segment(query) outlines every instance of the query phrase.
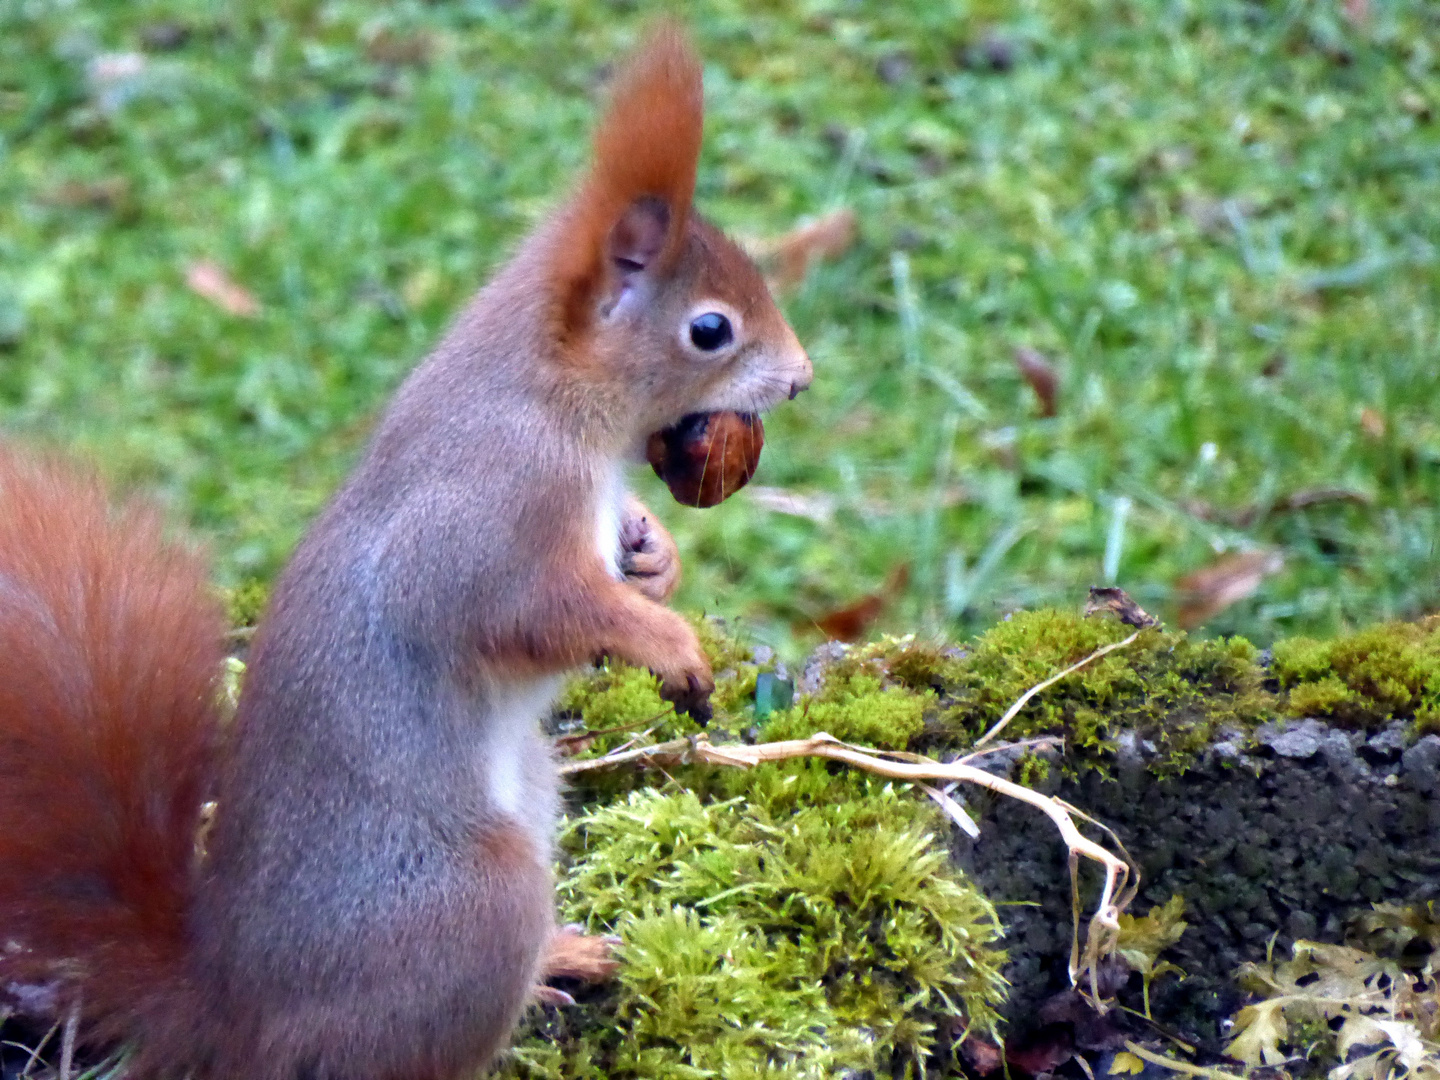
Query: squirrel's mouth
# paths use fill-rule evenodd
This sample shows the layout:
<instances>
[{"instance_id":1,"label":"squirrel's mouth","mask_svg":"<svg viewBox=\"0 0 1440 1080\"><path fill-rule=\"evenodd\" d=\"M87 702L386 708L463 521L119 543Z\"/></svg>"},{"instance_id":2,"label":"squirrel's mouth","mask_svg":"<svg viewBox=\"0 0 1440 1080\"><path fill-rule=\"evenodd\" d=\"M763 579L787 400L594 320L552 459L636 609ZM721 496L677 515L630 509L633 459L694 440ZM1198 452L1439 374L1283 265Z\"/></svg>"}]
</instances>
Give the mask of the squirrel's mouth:
<instances>
[{"instance_id":1,"label":"squirrel's mouth","mask_svg":"<svg viewBox=\"0 0 1440 1080\"><path fill-rule=\"evenodd\" d=\"M758 414L729 411L689 413L675 424L649 435L646 446L646 457L657 475L666 483L675 499L683 505L706 508L717 505L745 485L752 478L758 465L764 440L763 424Z\"/></svg>"}]
</instances>

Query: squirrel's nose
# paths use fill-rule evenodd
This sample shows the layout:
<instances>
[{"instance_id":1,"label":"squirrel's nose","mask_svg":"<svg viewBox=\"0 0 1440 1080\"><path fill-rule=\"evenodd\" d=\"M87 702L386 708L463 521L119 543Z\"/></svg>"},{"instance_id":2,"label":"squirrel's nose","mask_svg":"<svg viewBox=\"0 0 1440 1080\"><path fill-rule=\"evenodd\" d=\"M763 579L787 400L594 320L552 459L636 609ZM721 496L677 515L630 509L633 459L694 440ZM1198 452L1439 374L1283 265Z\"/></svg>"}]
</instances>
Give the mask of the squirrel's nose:
<instances>
[{"instance_id":1,"label":"squirrel's nose","mask_svg":"<svg viewBox=\"0 0 1440 1080\"><path fill-rule=\"evenodd\" d=\"M799 361L799 374L790 381L789 399L793 400L803 391L809 388L813 380L813 368L808 356L796 341L795 346Z\"/></svg>"},{"instance_id":2,"label":"squirrel's nose","mask_svg":"<svg viewBox=\"0 0 1440 1080\"><path fill-rule=\"evenodd\" d=\"M813 369L809 356L790 328L785 325L788 348L783 355L781 375L786 368L793 374L790 382L789 399L794 400L799 394L810 386L813 380Z\"/></svg>"}]
</instances>

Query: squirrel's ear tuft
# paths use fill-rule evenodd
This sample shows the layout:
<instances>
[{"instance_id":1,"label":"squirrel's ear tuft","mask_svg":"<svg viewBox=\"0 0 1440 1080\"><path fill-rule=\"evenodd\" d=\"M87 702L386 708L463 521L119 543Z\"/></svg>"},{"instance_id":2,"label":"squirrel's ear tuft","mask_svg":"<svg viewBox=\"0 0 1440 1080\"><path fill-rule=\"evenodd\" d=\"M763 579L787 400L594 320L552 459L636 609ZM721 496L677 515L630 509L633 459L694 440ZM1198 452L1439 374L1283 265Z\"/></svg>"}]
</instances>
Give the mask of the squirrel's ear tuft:
<instances>
[{"instance_id":1,"label":"squirrel's ear tuft","mask_svg":"<svg viewBox=\"0 0 1440 1080\"><path fill-rule=\"evenodd\" d=\"M566 214L564 248L556 268L562 309L562 339L578 335L603 299L637 269L663 269L680 249L692 201L703 126L702 71L700 61L679 24L668 21L659 24L615 77L609 106L594 139L594 163Z\"/></svg>"},{"instance_id":2,"label":"squirrel's ear tuft","mask_svg":"<svg viewBox=\"0 0 1440 1080\"><path fill-rule=\"evenodd\" d=\"M703 127L703 98L701 64L682 29L667 21L659 25L617 76L609 107L595 137L595 160L590 182L594 195L611 206L625 208L645 197L662 199L670 211L672 233L681 225L692 200Z\"/></svg>"}]
</instances>

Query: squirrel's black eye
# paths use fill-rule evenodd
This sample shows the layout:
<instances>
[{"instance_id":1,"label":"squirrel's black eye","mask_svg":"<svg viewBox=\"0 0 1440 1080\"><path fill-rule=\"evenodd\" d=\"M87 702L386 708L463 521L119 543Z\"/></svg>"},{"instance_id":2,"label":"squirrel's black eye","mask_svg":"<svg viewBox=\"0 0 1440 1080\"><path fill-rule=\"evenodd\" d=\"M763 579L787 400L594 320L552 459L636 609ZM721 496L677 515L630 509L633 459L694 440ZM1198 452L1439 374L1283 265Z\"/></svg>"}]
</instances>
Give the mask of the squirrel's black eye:
<instances>
[{"instance_id":1,"label":"squirrel's black eye","mask_svg":"<svg viewBox=\"0 0 1440 1080\"><path fill-rule=\"evenodd\" d=\"M695 318L690 325L690 338L695 347L703 351L714 351L729 343L733 336L730 321L723 315L717 312L707 312Z\"/></svg>"}]
</instances>

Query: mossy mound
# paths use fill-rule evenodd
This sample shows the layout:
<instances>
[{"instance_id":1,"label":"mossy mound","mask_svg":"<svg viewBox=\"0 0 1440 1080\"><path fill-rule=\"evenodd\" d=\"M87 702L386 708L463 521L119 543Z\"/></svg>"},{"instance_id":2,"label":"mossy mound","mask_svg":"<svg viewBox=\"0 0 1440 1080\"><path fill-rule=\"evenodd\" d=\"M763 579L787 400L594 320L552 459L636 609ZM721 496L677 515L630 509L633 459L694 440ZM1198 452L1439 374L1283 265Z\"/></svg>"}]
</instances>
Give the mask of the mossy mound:
<instances>
[{"instance_id":1,"label":"mossy mound","mask_svg":"<svg viewBox=\"0 0 1440 1080\"><path fill-rule=\"evenodd\" d=\"M571 792L580 805L560 838L567 866L559 886L561 918L622 937L618 979L576 1009L532 1011L529 1028L503 1066L501 1076L520 1078L826 1078L849 1069L919 1076L924 1062L945 1059L966 1029L993 1030L1004 993L999 921L992 905L950 862L943 820L931 805L892 785L816 761L795 761L744 771L688 767L666 773L629 771L581 773ZM593 740L571 737L586 757L602 754L637 736L656 742L699 730L658 698L654 677L621 665L604 665L573 680L557 710L560 731L606 731ZM804 699L847 736L902 746L919 734L936 695L879 683L879 676L857 672L854 679L828 678L824 691ZM759 733L753 702L757 679L778 665L761 662L712 622L700 628L718 675L710 736L717 741Z\"/></svg>"},{"instance_id":2,"label":"mossy mound","mask_svg":"<svg viewBox=\"0 0 1440 1080\"><path fill-rule=\"evenodd\" d=\"M1128 731L1159 749L1152 768L1163 775L1179 774L1221 732L1243 735L1265 721L1286 717L1319 717L1360 729L1381 729L1399 720L1413 722L1414 735L1440 729L1440 616L1415 623L1385 623L1325 642L1300 637L1276 644L1271 661L1245 638L1198 639L1156 628L1143 630L1134 642L1095 661L1036 696L1006 728L1004 738L1011 741L1047 734L1065 736L1070 771L1106 766L1117 735ZM1026 690L1106 645L1123 640L1132 630L1117 620L1046 609L1015 614L959 649L904 638L849 649L827 666L820 688L760 729L763 739L800 737L824 729L840 738L889 748L933 751L965 747L991 727Z\"/></svg>"},{"instance_id":3,"label":"mossy mound","mask_svg":"<svg viewBox=\"0 0 1440 1080\"><path fill-rule=\"evenodd\" d=\"M797 737L824 730L840 738L890 748L934 751L967 747L998 720L1026 690L1108 644L1121 641L1131 629L1111 618L1090 618L1048 609L1017 614L981 635L965 649L948 649L910 639L892 639L850 650L828 667L822 688L762 729L764 739ZM1244 639L1192 640L1184 634L1145 629L1135 642L1094 662L1037 696L1005 729L1005 740L1048 734L1065 736L1070 769L1103 765L1117 734L1131 730L1161 747L1165 759L1158 769L1177 772L1224 727L1249 728L1275 715L1275 695L1267 691L1259 651Z\"/></svg>"},{"instance_id":4,"label":"mossy mound","mask_svg":"<svg viewBox=\"0 0 1440 1080\"><path fill-rule=\"evenodd\" d=\"M903 1067L934 1050L938 1034L969 1023L989 1029L1003 994L995 910L948 862L947 849L935 841L925 809L884 786L870 785L846 800L777 811L765 797L706 801L690 791L638 791L573 821L563 843L574 862L560 889L562 916L621 936L619 985L578 1039L530 1039L514 1052L509 1075L532 1077L827 1077L844 1068Z\"/></svg>"},{"instance_id":5,"label":"mossy mound","mask_svg":"<svg viewBox=\"0 0 1440 1080\"><path fill-rule=\"evenodd\" d=\"M1416 623L1390 623L1329 641L1301 638L1279 642L1274 649L1274 672L1288 695L1286 710L1290 715L1324 717L1347 726L1370 727L1398 718L1413 719L1419 732L1440 732L1440 617L1431 617Z\"/></svg>"},{"instance_id":6,"label":"mossy mound","mask_svg":"<svg viewBox=\"0 0 1440 1080\"><path fill-rule=\"evenodd\" d=\"M990 903L947 858L947 825L930 804L907 790L829 764L807 759L744 770L691 765L663 772L627 768L581 773L571 789L574 812L562 837L561 917L622 938L620 975L573 1010L536 1012L501 1073L514 1078L828 1077L849 1069L901 1076L941 1071L966 1030L992 1030L1004 993L998 923ZM1276 646L1273 664L1244 638L1200 640L1154 628L1037 695L1006 729L1004 740L1064 735L1066 773L1107 772L1122 732L1145 741L1149 768L1165 777L1183 773L1216 738L1245 741L1264 722L1324 708L1360 727L1383 727L1400 719L1432 724L1440 691L1440 628L1428 624L1381 626L1324 644L1300 639ZM843 740L940 756L967 748L1028 688L1131 632L1115 619L1044 610L1014 615L960 649L906 638L847 648L830 645L809 662L793 702L779 709L769 689L789 675L767 652L762 661L713 621L700 626L718 675L711 740L775 741L826 731ZM660 742L700 731L659 698L652 675L608 664L573 680L555 717L571 751L591 758L632 742Z\"/></svg>"}]
</instances>

